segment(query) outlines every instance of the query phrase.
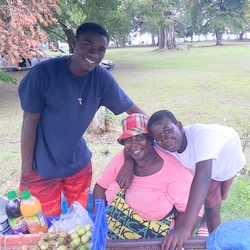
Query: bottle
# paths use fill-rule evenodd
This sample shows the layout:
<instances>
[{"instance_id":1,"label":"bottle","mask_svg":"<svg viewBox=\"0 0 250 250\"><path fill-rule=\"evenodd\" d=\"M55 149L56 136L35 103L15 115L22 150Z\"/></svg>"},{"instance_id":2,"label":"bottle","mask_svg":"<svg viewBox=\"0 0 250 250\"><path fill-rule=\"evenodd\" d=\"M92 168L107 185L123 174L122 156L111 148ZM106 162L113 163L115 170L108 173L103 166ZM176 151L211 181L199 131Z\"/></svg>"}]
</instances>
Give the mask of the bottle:
<instances>
[{"instance_id":1,"label":"bottle","mask_svg":"<svg viewBox=\"0 0 250 250\"><path fill-rule=\"evenodd\" d=\"M10 231L10 227L8 222L8 218L5 211L6 204L8 200L4 196L0 196L0 234L7 234L8 231Z\"/></svg>"},{"instance_id":2,"label":"bottle","mask_svg":"<svg viewBox=\"0 0 250 250\"><path fill-rule=\"evenodd\" d=\"M27 225L22 214L21 215L20 206L21 200L17 195L15 191L9 191L7 194L8 201L5 208L6 214L8 217L8 221L10 226L12 230L12 234L18 234L20 233L27 234L29 233Z\"/></svg>"},{"instance_id":3,"label":"bottle","mask_svg":"<svg viewBox=\"0 0 250 250\"><path fill-rule=\"evenodd\" d=\"M21 193L22 198L20 206L20 210L27 224L30 234L41 232L46 233L48 232L48 224L42 209L40 201L34 196L32 196L29 190L25 190Z\"/></svg>"}]
</instances>

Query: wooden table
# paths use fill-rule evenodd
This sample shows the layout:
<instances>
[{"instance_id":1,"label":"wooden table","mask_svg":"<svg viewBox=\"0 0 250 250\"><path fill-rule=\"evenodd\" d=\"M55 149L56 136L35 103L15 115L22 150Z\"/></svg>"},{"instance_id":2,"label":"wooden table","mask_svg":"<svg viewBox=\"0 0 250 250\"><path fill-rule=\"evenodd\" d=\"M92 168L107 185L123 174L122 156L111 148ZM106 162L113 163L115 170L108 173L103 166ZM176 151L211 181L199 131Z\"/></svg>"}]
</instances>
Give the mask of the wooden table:
<instances>
[{"instance_id":1,"label":"wooden table","mask_svg":"<svg viewBox=\"0 0 250 250\"><path fill-rule=\"evenodd\" d=\"M107 240L106 249L114 249L118 250L122 249L137 250L147 249L152 250L159 250L161 249L161 245L162 239L158 238L154 239L149 239L129 240ZM197 249L202 250L206 249L206 237L192 237L186 241L185 242L183 246L184 249Z\"/></svg>"}]
</instances>

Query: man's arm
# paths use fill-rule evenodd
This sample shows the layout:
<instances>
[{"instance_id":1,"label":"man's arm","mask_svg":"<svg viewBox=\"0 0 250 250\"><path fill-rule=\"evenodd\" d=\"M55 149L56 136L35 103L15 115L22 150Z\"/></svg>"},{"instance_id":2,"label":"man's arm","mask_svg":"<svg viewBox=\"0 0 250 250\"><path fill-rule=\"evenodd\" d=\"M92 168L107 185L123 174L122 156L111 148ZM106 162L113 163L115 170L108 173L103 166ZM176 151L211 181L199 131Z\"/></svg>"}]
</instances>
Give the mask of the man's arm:
<instances>
[{"instance_id":1,"label":"man's arm","mask_svg":"<svg viewBox=\"0 0 250 250\"><path fill-rule=\"evenodd\" d=\"M38 122L40 118L40 114L39 113L35 114L24 112L23 117L22 129L21 134L21 149L22 165L22 169L21 173L22 175L26 175L30 173L32 169L34 146L35 146L36 134L36 130Z\"/></svg>"},{"instance_id":2,"label":"man's arm","mask_svg":"<svg viewBox=\"0 0 250 250\"><path fill-rule=\"evenodd\" d=\"M106 189L102 188L100 185L96 184L95 185L93 192L93 201L94 201L92 205L92 213L93 213L97 212L94 210L96 210L95 205L95 200L98 199L102 199L106 202L105 203L106 206L107 202L105 194Z\"/></svg>"},{"instance_id":3,"label":"man's arm","mask_svg":"<svg viewBox=\"0 0 250 250\"><path fill-rule=\"evenodd\" d=\"M148 118L148 116L137 104L133 103L133 105L127 110L126 111L127 114L140 113L141 113L147 116Z\"/></svg>"},{"instance_id":4,"label":"man's arm","mask_svg":"<svg viewBox=\"0 0 250 250\"><path fill-rule=\"evenodd\" d=\"M127 154L125 148L124 150L124 163L118 174L116 178L116 182L119 184L120 188L124 189L124 193L130 187L133 180L134 174L134 161L132 157Z\"/></svg>"},{"instance_id":5,"label":"man's arm","mask_svg":"<svg viewBox=\"0 0 250 250\"><path fill-rule=\"evenodd\" d=\"M211 180L212 166L212 159L196 163L196 169L194 178L192 182L190 193L187 206L185 211L182 216L182 219L177 221L176 225L174 230L165 237L162 244L162 249L167 250L177 249L175 248L181 249L184 241L191 237L192 232L195 224L197 220L197 217L201 208L204 203L210 184Z\"/></svg>"},{"instance_id":6,"label":"man's arm","mask_svg":"<svg viewBox=\"0 0 250 250\"><path fill-rule=\"evenodd\" d=\"M124 152L124 164L117 176L116 180L120 187L124 189L125 192L130 186L132 182L134 174L134 161L131 157L127 155L125 149ZM134 103L133 104L126 112L127 114L140 113L141 113L147 116L148 118L148 116L139 106Z\"/></svg>"}]
</instances>

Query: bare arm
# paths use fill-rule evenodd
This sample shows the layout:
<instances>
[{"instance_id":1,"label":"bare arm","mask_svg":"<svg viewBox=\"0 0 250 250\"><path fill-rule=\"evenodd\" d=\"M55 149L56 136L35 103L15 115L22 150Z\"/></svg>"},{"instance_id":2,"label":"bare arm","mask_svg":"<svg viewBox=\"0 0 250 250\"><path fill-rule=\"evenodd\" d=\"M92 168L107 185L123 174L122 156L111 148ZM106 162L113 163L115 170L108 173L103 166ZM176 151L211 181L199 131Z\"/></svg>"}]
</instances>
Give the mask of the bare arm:
<instances>
[{"instance_id":1,"label":"bare arm","mask_svg":"<svg viewBox=\"0 0 250 250\"><path fill-rule=\"evenodd\" d=\"M165 237L162 244L162 249L168 250L175 249L177 246L180 250L184 241L188 239L191 235L196 222L198 214L205 200L210 184L211 180L212 166L212 160L213 159L200 162L196 163L196 169L194 178L192 183L189 197L187 207L185 211L182 216L181 220L178 220L174 230Z\"/></svg>"},{"instance_id":2,"label":"bare arm","mask_svg":"<svg viewBox=\"0 0 250 250\"><path fill-rule=\"evenodd\" d=\"M36 137L36 130L38 122L40 118L40 114L35 114L24 112L23 117L22 129L21 134L21 147L22 167L22 175L26 175L31 172L33 165L32 167L33 159L33 155Z\"/></svg>"},{"instance_id":3,"label":"bare arm","mask_svg":"<svg viewBox=\"0 0 250 250\"><path fill-rule=\"evenodd\" d=\"M107 203L105 193L106 189L102 188L100 185L96 184L95 185L93 192L93 200L92 209L92 213L95 213L96 212L95 209L96 211L95 206L95 200L98 199L103 199L105 202L105 206Z\"/></svg>"},{"instance_id":4,"label":"bare arm","mask_svg":"<svg viewBox=\"0 0 250 250\"><path fill-rule=\"evenodd\" d=\"M134 174L134 161L132 157L127 154L125 148L124 151L124 163L118 174L116 178L116 180L120 187L124 189L124 193L130 187L133 180Z\"/></svg>"},{"instance_id":5,"label":"bare arm","mask_svg":"<svg viewBox=\"0 0 250 250\"><path fill-rule=\"evenodd\" d=\"M141 113L147 116L148 118L148 116L137 104L133 103L133 105L127 110L126 111L127 114L140 113Z\"/></svg>"},{"instance_id":6,"label":"bare arm","mask_svg":"<svg viewBox=\"0 0 250 250\"><path fill-rule=\"evenodd\" d=\"M124 152L124 163L122 167L117 176L116 180L120 187L125 189L123 190L126 191L130 186L132 182L134 174L134 161L131 157L127 155L125 149ZM127 114L140 113L144 114L144 115L148 116L139 106L134 103L133 104L126 112Z\"/></svg>"}]
</instances>

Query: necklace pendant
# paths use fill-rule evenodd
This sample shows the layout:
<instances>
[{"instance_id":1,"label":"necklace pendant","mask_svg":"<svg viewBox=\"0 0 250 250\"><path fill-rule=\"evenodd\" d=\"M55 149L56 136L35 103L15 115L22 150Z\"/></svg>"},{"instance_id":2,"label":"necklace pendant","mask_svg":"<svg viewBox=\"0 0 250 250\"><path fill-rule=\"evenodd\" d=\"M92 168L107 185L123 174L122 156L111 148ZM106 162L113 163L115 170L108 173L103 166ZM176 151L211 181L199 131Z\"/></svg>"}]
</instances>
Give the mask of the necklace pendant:
<instances>
[{"instance_id":1,"label":"necklace pendant","mask_svg":"<svg viewBox=\"0 0 250 250\"><path fill-rule=\"evenodd\" d=\"M80 105L82 105L82 98L79 98L77 99Z\"/></svg>"}]
</instances>

